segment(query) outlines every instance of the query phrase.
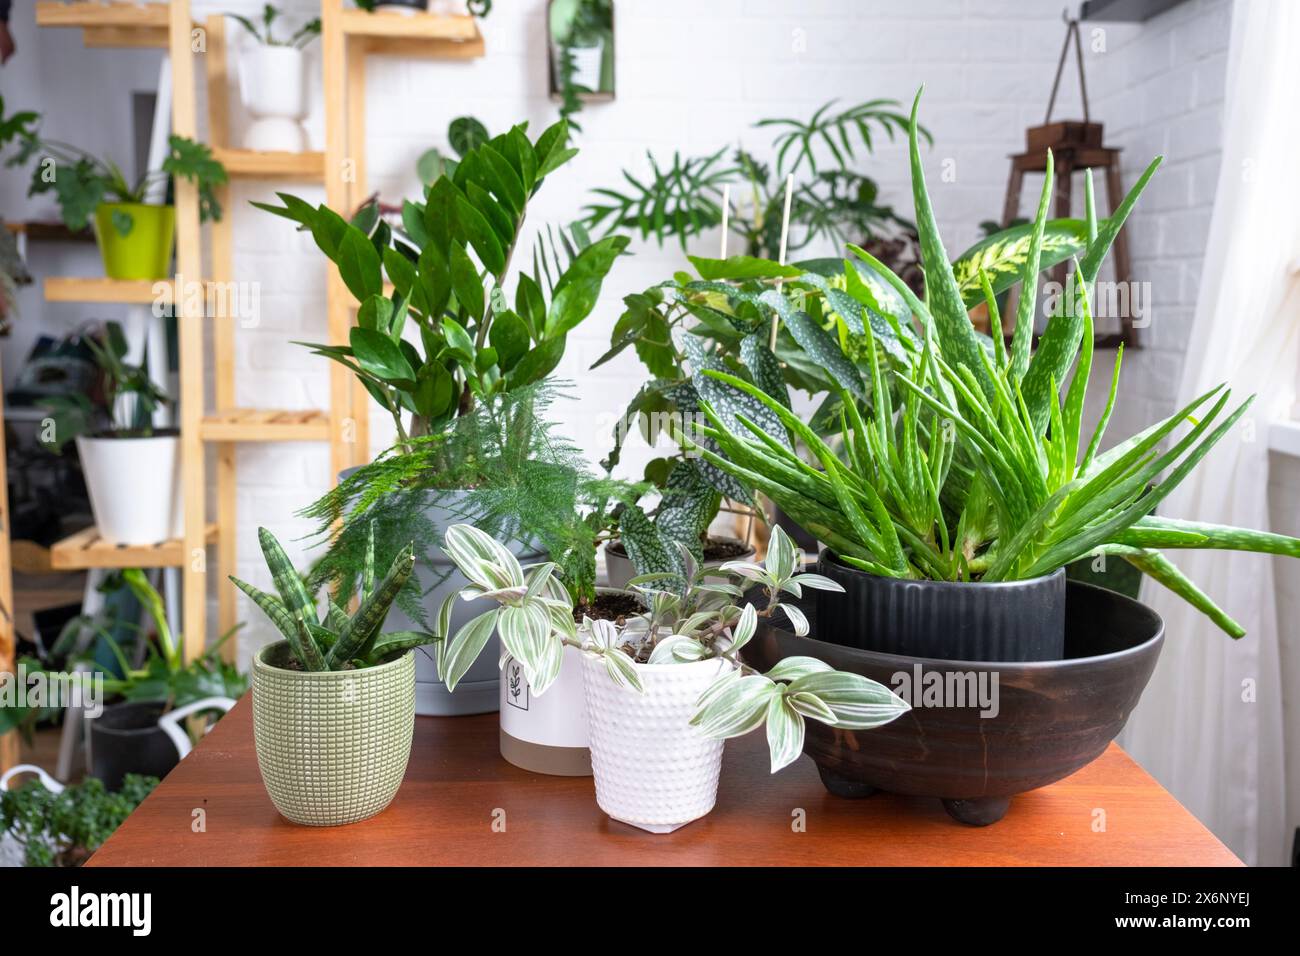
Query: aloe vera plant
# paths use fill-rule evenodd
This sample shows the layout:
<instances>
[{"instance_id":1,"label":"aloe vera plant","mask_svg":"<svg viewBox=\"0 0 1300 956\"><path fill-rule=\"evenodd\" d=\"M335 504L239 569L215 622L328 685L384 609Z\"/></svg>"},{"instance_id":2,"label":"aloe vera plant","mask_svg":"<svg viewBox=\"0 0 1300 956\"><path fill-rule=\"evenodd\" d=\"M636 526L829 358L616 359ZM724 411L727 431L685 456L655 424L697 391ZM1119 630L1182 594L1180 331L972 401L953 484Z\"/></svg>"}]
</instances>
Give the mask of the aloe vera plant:
<instances>
[{"instance_id":1,"label":"aloe vera plant","mask_svg":"<svg viewBox=\"0 0 1300 956\"><path fill-rule=\"evenodd\" d=\"M908 709L908 705L886 687L860 675L837 671L812 657L788 657L764 674L744 663L739 652L756 635L759 621L784 615L797 635L806 636L810 625L797 606L782 602L783 593L801 597L803 588L842 591L840 584L820 575L801 572L795 545L779 527L774 528L765 563L729 562L720 568L734 578L726 583L708 579L685 547L679 545L684 573L649 574L633 580L649 609L620 626L606 620L574 622L574 602L549 563L523 568L507 548L473 526L461 524L448 528L443 549L472 583L458 597L468 600L489 598L501 606L482 613L447 637L455 594L446 599L439 613L439 672L452 690L496 632L507 653L522 665L531 693L540 697L558 678L566 646L602 658L608 678L618 685L645 692L636 664L674 664L721 658L730 665L700 698L691 723L704 735L718 740L739 736L766 724L772 773L795 761L803 749L805 717L848 729L870 729L892 721ZM744 600L743 580L765 592L762 609ZM653 581L672 589L649 586Z\"/></svg>"},{"instance_id":2,"label":"aloe vera plant","mask_svg":"<svg viewBox=\"0 0 1300 956\"><path fill-rule=\"evenodd\" d=\"M357 609L351 615L333 598L328 600L323 618L318 615L317 603L271 531L259 527L259 540L267 566L272 574L278 596L263 591L231 575L231 581L253 600L285 638L294 658L305 671L334 671L375 666L394 660L415 647L429 643L436 638L426 632L402 631L383 633L383 623L394 600L412 572L415 562L413 548L409 545L398 554L377 584L375 580L373 527L370 534Z\"/></svg>"},{"instance_id":3,"label":"aloe vera plant","mask_svg":"<svg viewBox=\"0 0 1300 956\"><path fill-rule=\"evenodd\" d=\"M1161 160L1153 161L1111 217L1099 220L1088 182L1085 237L1067 293L1059 297L1035 352L1031 337L1053 179L1050 157L1038 211L1022 255L1018 310L1009 346L1005 345L996 297L1006 278L994 282L983 263L973 267L989 311L993 335L981 338L967 318L968 299L946 255L927 192L917 145L917 96L912 112L910 146L913 188L928 294L922 302L901 280L865 251L849 246L861 264L845 261L846 275L864 268L887 283L906 308L896 310L865 286L817 331L826 360L841 370L838 423L828 441L789 409L739 377L719 370L707 373L753 397L781 421L775 433L745 416L729 420L705 405L711 425L697 431L719 447L698 449L706 461L766 495L848 564L881 576L965 582L1019 580L1045 575L1081 557L1100 554L1122 558L1189 601L1234 638L1244 630L1160 552L1166 548L1219 548L1300 556L1300 540L1274 534L1156 516L1153 510L1239 421L1252 399L1229 407L1230 393L1224 385L1210 389L1167 418L1103 452L1103 435L1117 400L1122 353L1118 354L1104 412L1087 441L1081 425L1093 358L1092 289L1109 248ZM813 452L821 467L811 466L789 449L791 435ZM833 362L836 352L866 355L864 363ZM808 316L787 311L782 321L807 323Z\"/></svg>"}]
</instances>

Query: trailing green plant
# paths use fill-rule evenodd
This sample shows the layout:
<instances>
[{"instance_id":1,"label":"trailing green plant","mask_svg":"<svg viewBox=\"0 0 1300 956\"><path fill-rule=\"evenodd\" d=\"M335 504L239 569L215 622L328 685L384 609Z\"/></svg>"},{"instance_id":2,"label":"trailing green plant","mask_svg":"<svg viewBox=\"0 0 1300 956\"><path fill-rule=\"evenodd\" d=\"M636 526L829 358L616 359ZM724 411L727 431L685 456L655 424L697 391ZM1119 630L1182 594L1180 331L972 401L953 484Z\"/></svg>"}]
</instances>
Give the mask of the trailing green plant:
<instances>
[{"instance_id":1,"label":"trailing green plant","mask_svg":"<svg viewBox=\"0 0 1300 956\"><path fill-rule=\"evenodd\" d=\"M146 367L124 361L128 348L125 335L118 322L106 322L102 342L89 334L83 338L100 372L101 394L94 397L81 391L43 398L39 405L51 413L50 426L40 428L38 437L43 446L59 454L66 443L79 436L93 436L106 433L116 437L149 437L153 435L153 414L159 406L169 401L168 395L149 377Z\"/></svg>"},{"instance_id":2,"label":"trailing green plant","mask_svg":"<svg viewBox=\"0 0 1300 956\"><path fill-rule=\"evenodd\" d=\"M169 136L169 152L160 169L148 171L132 181L112 159L101 159L76 146L39 136L39 114L28 111L5 116L3 98L0 98L0 151L12 142L18 145L5 164L11 168L25 165L33 159L39 160L33 169L28 194L34 196L53 192L57 199L64 224L73 231L85 229L102 203L143 203L152 186L163 177L180 177L194 184L198 192L201 221L219 220L223 214L214 189L227 181L226 171L207 146L186 137ZM129 235L134 226L133 218L127 210L114 210L112 226L123 237Z\"/></svg>"},{"instance_id":3,"label":"trailing green plant","mask_svg":"<svg viewBox=\"0 0 1300 956\"><path fill-rule=\"evenodd\" d=\"M24 865L28 867L73 867L82 865L117 829L160 782L156 777L127 774L119 791L109 792L100 779L91 778L55 793L34 779L0 794L0 834L7 832L22 846Z\"/></svg>"},{"instance_id":4,"label":"trailing green plant","mask_svg":"<svg viewBox=\"0 0 1300 956\"><path fill-rule=\"evenodd\" d=\"M470 620L453 635L447 636L455 595L449 596L439 611L438 668L449 689L453 689L494 635L499 635L506 654L520 663L532 694L541 696L558 677L566 645L601 658L610 679L617 685L644 692L636 664L677 664L717 658L730 665L701 697L691 723L705 736L720 739L743 735L765 724L773 773L794 761L802 753L805 717L847 729L869 729L889 722L904 713L909 706L885 687L859 675L837 671L811 657L789 657L764 674L744 663L739 653L757 631L759 621L783 613L799 637L808 634L808 623L796 606L782 602L782 594L802 595L803 588L842 591L835 582L816 574L800 573L795 546L779 528L775 528L764 565L736 561L722 567L765 592L764 607L742 602L744 591L738 584L709 582L689 554L683 554L684 577L660 576L676 586L667 590L641 586L650 611L620 626L608 620L574 620L574 602L549 563L523 568L506 547L471 525L454 525L445 532L444 550L471 583L459 596L465 599L487 598L501 605Z\"/></svg>"},{"instance_id":5,"label":"trailing green plant","mask_svg":"<svg viewBox=\"0 0 1300 956\"><path fill-rule=\"evenodd\" d=\"M706 461L763 492L846 563L883 576L969 582L1037 578L1091 553L1120 556L1197 607L1234 638L1244 631L1160 552L1165 548L1222 548L1300 556L1300 539L1156 516L1155 508L1238 422L1251 400L1229 409L1229 392L1223 385L1210 389L1174 414L1103 452L1103 435L1116 403L1122 352L1117 357L1105 409L1089 440L1081 426L1093 359L1092 289L1105 255L1161 160L1153 161L1109 219L1097 218L1090 179L1087 184L1084 243L1068 290L1057 298L1037 349L1030 349L1038 283L1043 264L1053 183L1050 160L1034 224L1014 230L1016 243L973 265L992 322L993 336L978 336L967 317L967 295L944 251L921 169L916 121L919 93L909 131L912 179L928 294L924 302L877 259L850 245L863 265L895 290L894 306L864 290L818 330L809 353L830 366L838 380L837 449L785 406L740 377L725 371L704 372L750 395L780 424L743 415L733 419L704 403L710 424L699 431L722 450L700 449ZM1020 257L1020 288L1014 332L1006 346L995 293L1011 281L998 263ZM811 466L788 449L792 435L811 449L821 467ZM790 309L780 317L787 325L807 323L810 316ZM848 361L849 354L865 354L865 366ZM857 265L845 263L845 276L857 275Z\"/></svg>"},{"instance_id":6,"label":"trailing green plant","mask_svg":"<svg viewBox=\"0 0 1300 956\"><path fill-rule=\"evenodd\" d=\"M723 186L734 185L727 225L741 239L746 255L776 260L780 249L787 175L796 177L791 203L788 251L794 253L821 238L841 245L846 241L867 242L876 237L904 237L909 249L916 233L913 224L879 201L879 187L873 179L851 168L859 149L870 155L876 134L894 135L907 129L907 119L893 99L873 99L836 112L833 101L824 104L807 120L772 118L759 120L755 126L775 130L773 165L742 148L725 147L711 154L684 158L677 152L667 165L648 154L651 175L641 179L624 170L625 189L599 188L592 191L601 198L585 207L584 225L590 230L633 230L662 244L672 236L684 247L688 239L722 224Z\"/></svg>"},{"instance_id":7,"label":"trailing green plant","mask_svg":"<svg viewBox=\"0 0 1300 956\"><path fill-rule=\"evenodd\" d=\"M303 344L350 369L376 401L391 414L402 445L419 436L439 433L485 398L533 384L551 373L562 358L568 333L591 313L604 277L627 245L626 237L610 236L593 243L581 228L562 235L547 255L542 242L535 247L534 273L519 272L512 308L503 289L529 203L547 176L577 153L567 145L567 126L561 121L530 142L523 124L468 150L449 174L445 171L425 190L424 201L403 203L401 231L388 226L375 203L365 206L350 223L325 205L314 206L290 194L278 194L283 205L253 204L307 228L361 305L347 345ZM409 321L419 332L419 346L403 337ZM393 285L392 295L384 295L385 274Z\"/></svg>"},{"instance_id":8,"label":"trailing green plant","mask_svg":"<svg viewBox=\"0 0 1300 956\"><path fill-rule=\"evenodd\" d=\"M283 40L277 39L274 34L273 25L282 15L282 11L273 5L268 3L264 5L259 25L243 15L228 12L224 15L238 22L260 45L301 49L307 46L321 34L321 19L317 17L305 23Z\"/></svg>"},{"instance_id":9,"label":"trailing green plant","mask_svg":"<svg viewBox=\"0 0 1300 956\"><path fill-rule=\"evenodd\" d=\"M301 671L336 671L377 666L399 658L415 647L432 642L433 635L412 631L383 632L383 625L392 604L410 576L416 562L411 545L406 546L389 565L382 578L376 583L374 536L371 528L356 610L349 615L340 602L346 603L346 593L337 591L327 598L323 616L318 612L317 601L271 531L259 527L259 540L266 564L273 577L278 596L263 591L233 576L229 579L258 606L286 640L293 661Z\"/></svg>"}]
</instances>

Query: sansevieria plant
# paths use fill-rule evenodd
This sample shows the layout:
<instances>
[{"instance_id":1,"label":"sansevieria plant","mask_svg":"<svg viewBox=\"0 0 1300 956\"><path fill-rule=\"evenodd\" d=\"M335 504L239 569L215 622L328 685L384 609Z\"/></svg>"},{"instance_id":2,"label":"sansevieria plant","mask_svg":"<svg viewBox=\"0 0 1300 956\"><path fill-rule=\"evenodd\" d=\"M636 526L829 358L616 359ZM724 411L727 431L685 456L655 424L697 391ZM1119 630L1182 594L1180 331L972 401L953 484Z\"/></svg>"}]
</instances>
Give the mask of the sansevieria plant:
<instances>
[{"instance_id":1,"label":"sansevieria plant","mask_svg":"<svg viewBox=\"0 0 1300 956\"><path fill-rule=\"evenodd\" d=\"M1083 435L1084 406L1093 364L1092 291L1105 255L1161 160L1154 160L1112 216L1099 220L1088 179L1085 245L1074 263L1073 281L1057 299L1036 351L1031 346L1042 251L1054 181L1050 157L1036 218L1020 269L1020 296L1009 347L1005 343L996 290L986 264L974 264L994 333L981 337L968 319L968 304L940 238L921 166L914 103L910 136L913 187L927 293L924 301L878 260L855 246L845 266L848 293L835 293L808 354L837 375L840 407L830 434L818 433L791 410L750 383L723 370L706 373L752 396L780 420L777 434L742 415L730 423L706 405L710 426L698 430L721 450L697 449L706 461L765 494L849 565L885 577L960 582L1005 582L1042 577L1082 557L1100 554L1123 558L1197 607L1235 638L1245 631L1161 553L1167 548L1219 548L1300 556L1300 539L1155 515L1155 509L1246 413L1251 398L1231 407L1228 388L1217 386L1130 438L1103 451L1104 432L1117 400L1122 353L1117 358L1105 408L1090 438ZM808 323L784 295L762 297L784 322ZM810 450L820 466L811 465L790 449L791 435ZM874 294L875 280L882 280L898 295L888 298ZM825 288L823 276L806 276L809 286Z\"/></svg>"},{"instance_id":2,"label":"sansevieria plant","mask_svg":"<svg viewBox=\"0 0 1300 956\"><path fill-rule=\"evenodd\" d=\"M267 791L278 810L291 821L309 825L334 826L362 820L384 810L395 796L405 773L414 728L415 674L413 648L429 642L432 635L407 632L382 633L384 621L395 597L413 570L414 558L409 546L400 553L376 585L372 532L356 610L349 615L340 604L348 595L334 594L321 618L313 598L275 537L266 529L259 529L260 544L280 596L271 595L235 578L231 580L255 601L286 639L259 650L253 661L253 724L258 763Z\"/></svg>"},{"instance_id":3,"label":"sansevieria plant","mask_svg":"<svg viewBox=\"0 0 1300 956\"><path fill-rule=\"evenodd\" d=\"M259 528L259 542L279 595L271 595L233 576L230 580L255 602L285 638L296 662L305 671L332 671L370 667L395 659L411 649L433 640L430 634L412 631L381 633L386 615L414 568L413 548L408 545L394 560L381 581L375 585L373 529L370 534L362 577L360 603L351 615L330 598L323 619L317 615L316 602L273 534L265 528Z\"/></svg>"}]
</instances>

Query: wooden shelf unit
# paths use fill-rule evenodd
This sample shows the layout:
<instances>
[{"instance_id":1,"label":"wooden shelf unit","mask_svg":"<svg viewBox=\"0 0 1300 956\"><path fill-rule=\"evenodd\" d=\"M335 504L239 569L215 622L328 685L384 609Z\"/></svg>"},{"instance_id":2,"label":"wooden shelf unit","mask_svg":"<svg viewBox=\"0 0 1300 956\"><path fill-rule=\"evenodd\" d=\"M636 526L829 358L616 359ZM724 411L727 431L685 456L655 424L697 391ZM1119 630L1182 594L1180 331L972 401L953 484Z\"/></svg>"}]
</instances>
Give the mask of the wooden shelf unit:
<instances>
[{"instance_id":1,"label":"wooden shelf unit","mask_svg":"<svg viewBox=\"0 0 1300 956\"><path fill-rule=\"evenodd\" d=\"M285 179L307 182L322 182L324 178L324 153L319 151L298 153L278 152L263 152L213 146L213 154L222 163L230 177L236 179Z\"/></svg>"},{"instance_id":2,"label":"wooden shelf unit","mask_svg":"<svg viewBox=\"0 0 1300 956\"><path fill-rule=\"evenodd\" d=\"M268 410L234 409L214 413L205 417L201 425L203 439L214 442L323 441L330 439L330 426L328 413L317 410Z\"/></svg>"},{"instance_id":3,"label":"wooden shelf unit","mask_svg":"<svg viewBox=\"0 0 1300 956\"><path fill-rule=\"evenodd\" d=\"M171 288L171 280L124 280L101 277L52 277L45 277L43 288L45 301L50 302L84 302L138 304L152 304L160 298L162 287Z\"/></svg>"},{"instance_id":4,"label":"wooden shelf unit","mask_svg":"<svg viewBox=\"0 0 1300 956\"><path fill-rule=\"evenodd\" d=\"M178 538L150 545L132 546L110 544L102 539L94 526L75 533L51 546L50 551L50 566L53 571L64 571L93 569L184 567L189 564L184 540ZM205 526L204 544L211 544L218 539L218 528L214 522Z\"/></svg>"},{"instance_id":5,"label":"wooden shelf unit","mask_svg":"<svg viewBox=\"0 0 1300 956\"><path fill-rule=\"evenodd\" d=\"M208 296L197 307L188 295L174 297L175 280L114 280L103 277L49 277L43 285L47 302L107 302L136 305L163 303L174 306L179 338L179 428L184 530L180 539L142 548L108 546L92 528L71 536L49 548L52 570L136 567L173 567L181 569L184 648L187 659L203 653L206 635L207 561L200 558L209 544L226 536L205 519L205 462L200 427L204 414L204 347L202 322ZM86 46L160 47L167 52L171 70L171 134L197 138L194 50L191 42L192 22L189 0L170 0L166 3L75 2L62 3L39 0L35 15L39 26L81 28ZM174 191L177 276L202 277L202 238L197 190L189 181L176 180Z\"/></svg>"},{"instance_id":6,"label":"wooden shelf unit","mask_svg":"<svg viewBox=\"0 0 1300 956\"><path fill-rule=\"evenodd\" d=\"M38 26L82 28L84 45L93 48L168 48L171 3L83 2L63 3L56 0L39 0L36 5L36 22Z\"/></svg>"}]
</instances>

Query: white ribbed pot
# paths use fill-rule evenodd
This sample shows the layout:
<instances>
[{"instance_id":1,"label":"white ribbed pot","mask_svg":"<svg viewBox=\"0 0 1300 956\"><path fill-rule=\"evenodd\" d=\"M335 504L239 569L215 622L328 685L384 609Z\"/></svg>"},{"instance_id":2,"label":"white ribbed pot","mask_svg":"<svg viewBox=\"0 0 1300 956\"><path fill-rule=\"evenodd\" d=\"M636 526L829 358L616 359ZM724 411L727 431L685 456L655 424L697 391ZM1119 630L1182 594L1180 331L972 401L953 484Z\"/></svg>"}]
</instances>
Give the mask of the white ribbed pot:
<instances>
[{"instance_id":1,"label":"white ribbed pot","mask_svg":"<svg viewBox=\"0 0 1300 956\"><path fill-rule=\"evenodd\" d=\"M150 545L180 536L182 529L178 436L174 434L158 434L151 437L77 437L76 444L98 533L105 542L114 545Z\"/></svg>"},{"instance_id":2,"label":"white ribbed pot","mask_svg":"<svg viewBox=\"0 0 1300 956\"><path fill-rule=\"evenodd\" d=\"M717 659L680 664L635 665L645 693L614 684L598 654L581 654L585 684L591 755L598 806L613 819L655 833L669 833L709 813L715 804L724 742L703 737L689 722L696 711L698 698L731 664Z\"/></svg>"}]
</instances>

